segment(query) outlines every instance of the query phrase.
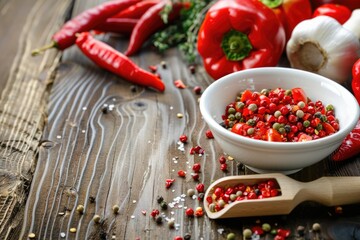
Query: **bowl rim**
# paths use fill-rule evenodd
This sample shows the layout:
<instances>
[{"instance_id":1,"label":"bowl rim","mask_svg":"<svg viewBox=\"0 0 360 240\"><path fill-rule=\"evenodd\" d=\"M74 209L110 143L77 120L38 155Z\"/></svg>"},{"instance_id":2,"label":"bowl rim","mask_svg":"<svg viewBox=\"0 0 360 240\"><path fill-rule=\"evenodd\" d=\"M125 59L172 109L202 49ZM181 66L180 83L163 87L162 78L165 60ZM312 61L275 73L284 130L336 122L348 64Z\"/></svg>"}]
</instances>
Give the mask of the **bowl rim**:
<instances>
[{"instance_id":1,"label":"bowl rim","mask_svg":"<svg viewBox=\"0 0 360 240\"><path fill-rule=\"evenodd\" d=\"M343 94L347 95L352 101L351 105L358 106L358 102L350 91L340 84L321 75L303 70L283 67L261 67L257 68L253 68L231 73L211 83L204 91L201 96L199 105L200 107L200 111L205 121L206 121L210 128L215 128L224 136L235 142L240 142L244 145L250 145L257 144L258 147L266 148L289 149L293 149L301 147L308 147L306 146L318 147L332 144L339 141L339 138L344 139L355 126L358 121L360 112L359 107L354 109L354 118L350 121L336 133L325 137L309 141L299 142L272 142L253 139L236 134L222 127L220 123L216 122L213 116L211 116L208 110L205 106L205 99L208 99L210 92L215 91L212 89L221 89L221 86L234 80L233 76L240 75L244 73L253 73L255 74L259 72L268 73L276 71L285 74L288 72L299 73L303 75L314 76L325 82L338 88Z\"/></svg>"}]
</instances>

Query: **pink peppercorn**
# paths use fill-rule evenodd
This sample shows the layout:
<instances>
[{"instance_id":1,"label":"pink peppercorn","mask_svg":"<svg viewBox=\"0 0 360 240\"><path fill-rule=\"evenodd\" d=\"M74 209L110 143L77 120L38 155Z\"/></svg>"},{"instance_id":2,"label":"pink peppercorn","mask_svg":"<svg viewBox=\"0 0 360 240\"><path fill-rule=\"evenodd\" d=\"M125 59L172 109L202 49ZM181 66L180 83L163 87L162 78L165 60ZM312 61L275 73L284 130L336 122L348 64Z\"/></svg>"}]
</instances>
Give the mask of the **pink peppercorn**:
<instances>
[{"instance_id":1,"label":"pink peppercorn","mask_svg":"<svg viewBox=\"0 0 360 240\"><path fill-rule=\"evenodd\" d=\"M178 176L181 177L185 177L186 175L185 171L181 170L178 171Z\"/></svg>"},{"instance_id":2,"label":"pink peppercorn","mask_svg":"<svg viewBox=\"0 0 360 240\"><path fill-rule=\"evenodd\" d=\"M186 135L181 135L179 138L180 142L185 143L186 143L188 139Z\"/></svg>"},{"instance_id":3,"label":"pink peppercorn","mask_svg":"<svg viewBox=\"0 0 360 240\"><path fill-rule=\"evenodd\" d=\"M225 163L221 164L220 169L225 172L226 170L227 172L227 165L228 164Z\"/></svg>"},{"instance_id":4,"label":"pink peppercorn","mask_svg":"<svg viewBox=\"0 0 360 240\"><path fill-rule=\"evenodd\" d=\"M226 158L224 156L220 156L219 159L218 159L220 164L222 164L226 163Z\"/></svg>"},{"instance_id":5,"label":"pink peppercorn","mask_svg":"<svg viewBox=\"0 0 360 240\"><path fill-rule=\"evenodd\" d=\"M192 168L192 169L195 173L199 173L201 168L201 165L199 163L195 163Z\"/></svg>"},{"instance_id":6,"label":"pink peppercorn","mask_svg":"<svg viewBox=\"0 0 360 240\"><path fill-rule=\"evenodd\" d=\"M191 208L187 208L185 212L185 214L189 217L193 217L194 215L194 210Z\"/></svg>"},{"instance_id":7,"label":"pink peppercorn","mask_svg":"<svg viewBox=\"0 0 360 240\"><path fill-rule=\"evenodd\" d=\"M214 137L212 132L210 131L212 130L207 130L205 133L206 137L209 139L213 139Z\"/></svg>"},{"instance_id":8,"label":"pink peppercorn","mask_svg":"<svg viewBox=\"0 0 360 240\"><path fill-rule=\"evenodd\" d=\"M196 189L199 193L203 193L205 189L205 185L202 183L200 183L196 185Z\"/></svg>"},{"instance_id":9,"label":"pink peppercorn","mask_svg":"<svg viewBox=\"0 0 360 240\"><path fill-rule=\"evenodd\" d=\"M170 188L174 182L176 180L174 179L166 179L165 184L166 188Z\"/></svg>"}]
</instances>

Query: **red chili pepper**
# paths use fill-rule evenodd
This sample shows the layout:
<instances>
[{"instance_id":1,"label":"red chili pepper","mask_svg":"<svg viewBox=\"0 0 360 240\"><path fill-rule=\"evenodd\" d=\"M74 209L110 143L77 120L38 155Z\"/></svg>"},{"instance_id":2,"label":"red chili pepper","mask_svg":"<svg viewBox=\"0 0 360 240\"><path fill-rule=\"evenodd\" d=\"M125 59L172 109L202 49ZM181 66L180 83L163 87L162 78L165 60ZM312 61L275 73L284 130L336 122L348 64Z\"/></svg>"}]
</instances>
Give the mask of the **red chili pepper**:
<instances>
[{"instance_id":1,"label":"red chili pepper","mask_svg":"<svg viewBox=\"0 0 360 240\"><path fill-rule=\"evenodd\" d=\"M232 1L218 1L209 9L199 30L198 37L197 48L199 53L202 57L204 66L209 75L215 79L215 80L227 74L245 69L251 68L277 65L285 46L285 32L277 17L273 11L257 0L234 0Z\"/></svg>"},{"instance_id":2,"label":"red chili pepper","mask_svg":"<svg viewBox=\"0 0 360 240\"><path fill-rule=\"evenodd\" d=\"M328 3L330 4L324 4L315 9L313 13L312 17L323 16L327 16L331 17L335 19L341 24L345 23L350 17L352 12L351 11L349 8L343 5L338 4L334 4Z\"/></svg>"},{"instance_id":3,"label":"red chili pepper","mask_svg":"<svg viewBox=\"0 0 360 240\"><path fill-rule=\"evenodd\" d=\"M137 19L141 17L149 8L155 5L161 1L159 0L143 0L145 1L141 1L123 10L117 14L112 17L117 18L130 18Z\"/></svg>"},{"instance_id":4,"label":"red chili pepper","mask_svg":"<svg viewBox=\"0 0 360 240\"><path fill-rule=\"evenodd\" d=\"M76 43L82 52L99 66L131 82L141 85L154 88L162 92L165 90L165 86L163 82L156 76L150 72L146 71L138 66L127 57L113 48L106 44L92 37L87 31L78 35Z\"/></svg>"},{"instance_id":5,"label":"red chili pepper","mask_svg":"<svg viewBox=\"0 0 360 240\"><path fill-rule=\"evenodd\" d=\"M259 0L264 4L272 9L279 18L285 30L286 34L286 38L289 39L293 30L297 24L304 20L311 18L312 13L312 9L311 4L309 0L274 0L270 1L266 0Z\"/></svg>"},{"instance_id":6,"label":"red chili pepper","mask_svg":"<svg viewBox=\"0 0 360 240\"><path fill-rule=\"evenodd\" d=\"M95 28L95 31L102 32L110 32L122 34L126 35L130 35L131 33L138 21L137 19L125 18L109 18L104 22L102 23Z\"/></svg>"},{"instance_id":7,"label":"red chili pepper","mask_svg":"<svg viewBox=\"0 0 360 240\"><path fill-rule=\"evenodd\" d=\"M360 118L355 127L346 137L343 141L339 148L333 153L331 154L330 158L335 161L342 161L348 159L357 155L360 153Z\"/></svg>"},{"instance_id":8,"label":"red chili pepper","mask_svg":"<svg viewBox=\"0 0 360 240\"><path fill-rule=\"evenodd\" d=\"M50 48L56 48L60 50L63 50L71 46L75 43L76 39L76 34L92 30L98 25L104 22L108 18L114 15L124 9L140 1L141 0L116 0L112 1L109 1L89 9L81 13L64 24L61 29L52 36L52 42L48 45L33 51L31 55L36 55Z\"/></svg>"},{"instance_id":9,"label":"red chili pepper","mask_svg":"<svg viewBox=\"0 0 360 240\"><path fill-rule=\"evenodd\" d=\"M132 55L138 51L142 46L145 41L154 33L158 30L164 28L166 24L161 17L160 13L166 6L170 2L166 1L161 1L148 9L142 16L139 20L134 29L130 37L129 45L125 53L128 56ZM180 11L183 5L179 3L173 3L172 6L172 10L168 17L168 23L179 17Z\"/></svg>"},{"instance_id":10,"label":"red chili pepper","mask_svg":"<svg viewBox=\"0 0 360 240\"><path fill-rule=\"evenodd\" d=\"M360 59L358 59L354 64L352 70L352 89L353 93L359 104L360 106Z\"/></svg>"}]
</instances>

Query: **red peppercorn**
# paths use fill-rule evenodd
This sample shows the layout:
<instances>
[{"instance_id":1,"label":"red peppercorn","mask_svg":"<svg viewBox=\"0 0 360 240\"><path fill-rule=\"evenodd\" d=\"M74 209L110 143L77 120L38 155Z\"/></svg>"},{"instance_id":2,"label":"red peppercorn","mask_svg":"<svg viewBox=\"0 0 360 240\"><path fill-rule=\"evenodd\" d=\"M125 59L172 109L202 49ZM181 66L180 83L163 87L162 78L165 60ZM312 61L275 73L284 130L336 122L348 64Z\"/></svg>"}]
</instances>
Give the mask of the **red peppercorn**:
<instances>
[{"instance_id":1,"label":"red peppercorn","mask_svg":"<svg viewBox=\"0 0 360 240\"><path fill-rule=\"evenodd\" d=\"M155 209L154 208L150 214L154 219L158 214L159 216L160 211L159 213L159 210Z\"/></svg>"},{"instance_id":2,"label":"red peppercorn","mask_svg":"<svg viewBox=\"0 0 360 240\"><path fill-rule=\"evenodd\" d=\"M201 94L201 93L202 90L200 86L196 86L193 88L193 92L194 90L195 94L199 94L197 95Z\"/></svg>"},{"instance_id":3,"label":"red peppercorn","mask_svg":"<svg viewBox=\"0 0 360 240\"><path fill-rule=\"evenodd\" d=\"M201 168L201 165L199 163L195 163L192 168L192 169L195 173L199 173Z\"/></svg>"},{"instance_id":4,"label":"red peppercorn","mask_svg":"<svg viewBox=\"0 0 360 240\"><path fill-rule=\"evenodd\" d=\"M197 207L194 214L196 217L202 217L204 213L203 214L203 209L201 207Z\"/></svg>"},{"instance_id":5,"label":"red peppercorn","mask_svg":"<svg viewBox=\"0 0 360 240\"><path fill-rule=\"evenodd\" d=\"M227 172L227 165L228 164L225 163L221 164L220 169L225 172L226 170Z\"/></svg>"},{"instance_id":6,"label":"red peppercorn","mask_svg":"<svg viewBox=\"0 0 360 240\"><path fill-rule=\"evenodd\" d=\"M200 183L196 185L196 189L199 193L203 193L205 189L205 185L202 183Z\"/></svg>"},{"instance_id":7,"label":"red peppercorn","mask_svg":"<svg viewBox=\"0 0 360 240\"><path fill-rule=\"evenodd\" d=\"M174 240L182 240L184 239L180 236L176 236L175 235Z\"/></svg>"},{"instance_id":8,"label":"red peppercorn","mask_svg":"<svg viewBox=\"0 0 360 240\"><path fill-rule=\"evenodd\" d=\"M166 188L170 188L174 182L176 180L174 179L166 179L165 184Z\"/></svg>"},{"instance_id":9,"label":"red peppercorn","mask_svg":"<svg viewBox=\"0 0 360 240\"><path fill-rule=\"evenodd\" d=\"M214 137L212 132L210 131L212 130L207 130L205 133L206 137L209 139L213 139Z\"/></svg>"},{"instance_id":10,"label":"red peppercorn","mask_svg":"<svg viewBox=\"0 0 360 240\"><path fill-rule=\"evenodd\" d=\"M194 215L194 210L191 208L187 208L185 212L188 217L193 217Z\"/></svg>"},{"instance_id":11,"label":"red peppercorn","mask_svg":"<svg viewBox=\"0 0 360 240\"><path fill-rule=\"evenodd\" d=\"M220 156L219 159L218 159L220 164L222 164L226 163L226 158L224 156Z\"/></svg>"},{"instance_id":12,"label":"red peppercorn","mask_svg":"<svg viewBox=\"0 0 360 240\"><path fill-rule=\"evenodd\" d=\"M181 135L179 138L180 142L185 143L186 143L188 139L186 135Z\"/></svg>"},{"instance_id":13,"label":"red peppercorn","mask_svg":"<svg viewBox=\"0 0 360 240\"><path fill-rule=\"evenodd\" d=\"M179 170L178 172L178 176L181 177L185 177L186 176L186 172L182 170Z\"/></svg>"},{"instance_id":14,"label":"red peppercorn","mask_svg":"<svg viewBox=\"0 0 360 240\"><path fill-rule=\"evenodd\" d=\"M200 177L198 173L191 173L191 178L192 176L193 180L197 181L199 178Z\"/></svg>"}]
</instances>

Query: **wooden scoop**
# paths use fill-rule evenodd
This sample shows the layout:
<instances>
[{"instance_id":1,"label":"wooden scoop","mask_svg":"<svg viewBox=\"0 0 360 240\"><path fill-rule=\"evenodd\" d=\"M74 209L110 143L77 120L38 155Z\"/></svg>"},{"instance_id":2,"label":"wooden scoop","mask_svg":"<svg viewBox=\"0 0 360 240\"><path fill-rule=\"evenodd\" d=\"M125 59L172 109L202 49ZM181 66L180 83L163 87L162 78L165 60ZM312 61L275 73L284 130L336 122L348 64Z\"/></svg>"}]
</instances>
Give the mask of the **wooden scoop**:
<instances>
[{"instance_id":1,"label":"wooden scoop","mask_svg":"<svg viewBox=\"0 0 360 240\"><path fill-rule=\"evenodd\" d=\"M314 201L327 206L336 206L356 203L360 202L360 177L323 177L311 182L304 183L295 180L282 174L276 173L271 174L263 174L236 176L225 177L217 180L210 185L205 194L205 198L212 195L215 188L220 187L226 188L241 183L248 185L262 182L271 179L276 180L281 189L281 196L272 197L261 199L252 199L236 201L227 205L221 210L217 212L211 212L209 208L209 204L205 201L204 207L207 213L208 217L212 219L238 217L258 216L275 215L288 214L299 204L304 201Z\"/></svg>"}]
</instances>

